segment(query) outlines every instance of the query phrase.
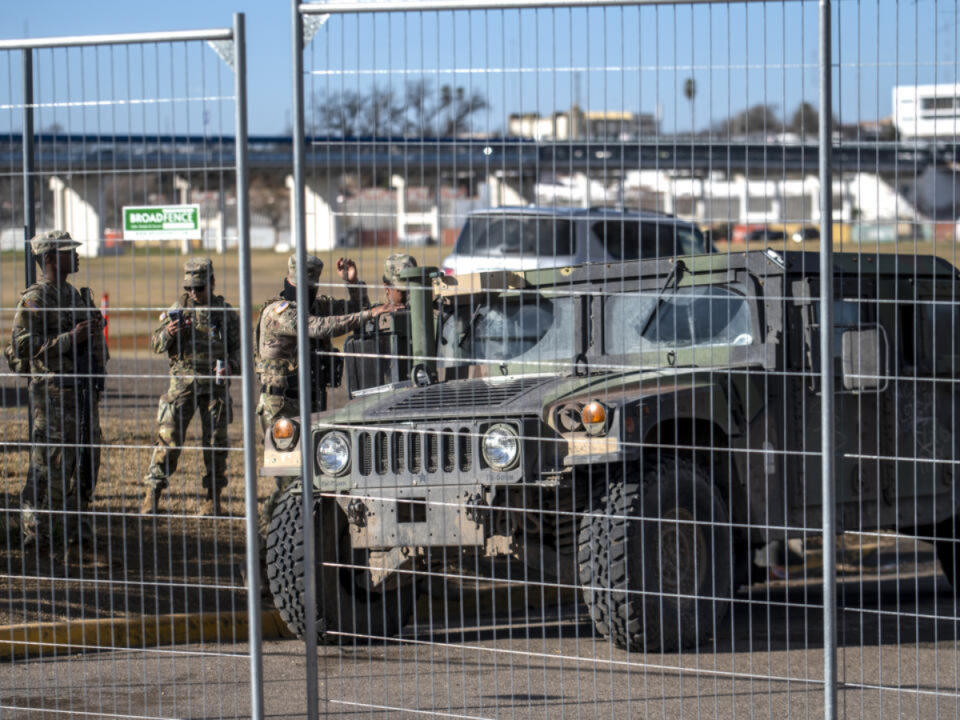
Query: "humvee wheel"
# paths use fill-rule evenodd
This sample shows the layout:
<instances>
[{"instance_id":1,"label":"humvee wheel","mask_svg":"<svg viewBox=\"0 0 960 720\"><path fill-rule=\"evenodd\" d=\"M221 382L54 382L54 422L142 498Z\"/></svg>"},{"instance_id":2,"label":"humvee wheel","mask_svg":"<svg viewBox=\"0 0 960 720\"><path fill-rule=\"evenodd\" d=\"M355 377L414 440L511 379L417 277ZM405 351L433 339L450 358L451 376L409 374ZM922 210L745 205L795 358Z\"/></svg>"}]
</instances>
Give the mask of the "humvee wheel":
<instances>
[{"instance_id":1,"label":"humvee wheel","mask_svg":"<svg viewBox=\"0 0 960 720\"><path fill-rule=\"evenodd\" d=\"M611 478L606 496L599 501L598 512L585 516L581 522L578 563L583 596L598 632L626 650L670 651L699 644L713 633L729 607L731 536L727 506L693 462L683 458L669 458L645 470L641 483L626 482L620 477Z\"/></svg>"},{"instance_id":2,"label":"humvee wheel","mask_svg":"<svg viewBox=\"0 0 960 720\"><path fill-rule=\"evenodd\" d=\"M367 550L352 550L347 520L335 501L324 499L316 503L314 515L316 571L317 623L318 640L327 643L366 643L372 640L395 635L412 614L416 598L415 586L411 583L380 591L367 590L359 581L366 571L358 568L367 566ZM275 508L267 537L267 570L269 585L275 604L287 626L300 638L304 638L306 626L304 587L304 548L301 494L292 488L283 493Z\"/></svg>"},{"instance_id":3,"label":"humvee wheel","mask_svg":"<svg viewBox=\"0 0 960 720\"><path fill-rule=\"evenodd\" d=\"M956 596L958 589L957 579L960 575L960 548L957 541L957 536L960 529L960 517L953 517L942 522L937 526L935 547L937 558L946 577Z\"/></svg>"}]
</instances>

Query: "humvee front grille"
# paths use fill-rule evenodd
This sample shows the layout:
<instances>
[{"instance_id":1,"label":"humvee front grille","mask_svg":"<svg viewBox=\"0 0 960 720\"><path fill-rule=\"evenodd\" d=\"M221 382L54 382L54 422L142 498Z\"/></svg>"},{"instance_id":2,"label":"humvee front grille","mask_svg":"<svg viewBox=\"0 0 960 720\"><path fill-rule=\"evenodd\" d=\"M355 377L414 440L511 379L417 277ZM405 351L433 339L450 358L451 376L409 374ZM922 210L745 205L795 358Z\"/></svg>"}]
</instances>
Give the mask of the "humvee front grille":
<instances>
[{"instance_id":1,"label":"humvee front grille","mask_svg":"<svg viewBox=\"0 0 960 720\"><path fill-rule=\"evenodd\" d=\"M426 473L436 473L438 466L438 435L429 432L426 436Z\"/></svg>"},{"instance_id":2,"label":"humvee front grille","mask_svg":"<svg viewBox=\"0 0 960 720\"><path fill-rule=\"evenodd\" d=\"M436 473L469 472L473 466L475 432L466 427L458 428L444 427L418 430L412 429L402 430L357 431L355 435L355 446L357 450L356 469L363 478L373 475Z\"/></svg>"},{"instance_id":3,"label":"humvee front grille","mask_svg":"<svg viewBox=\"0 0 960 720\"><path fill-rule=\"evenodd\" d=\"M360 474L364 476L370 475L373 457L372 448L372 440L369 433L361 433L359 445L359 466Z\"/></svg>"},{"instance_id":4,"label":"humvee front grille","mask_svg":"<svg viewBox=\"0 0 960 720\"><path fill-rule=\"evenodd\" d=\"M398 402L377 411L379 415L389 414L399 411L432 411L450 408L489 408L502 406L514 399L520 394L551 380L550 378L537 377L520 378L502 382L494 382L487 380L473 380L431 385L407 392Z\"/></svg>"},{"instance_id":5,"label":"humvee front grille","mask_svg":"<svg viewBox=\"0 0 960 720\"><path fill-rule=\"evenodd\" d=\"M409 470L412 473L419 473L421 468L421 442L422 438L419 433L411 433L410 438L411 448Z\"/></svg>"},{"instance_id":6,"label":"humvee front grille","mask_svg":"<svg viewBox=\"0 0 960 720\"><path fill-rule=\"evenodd\" d=\"M441 439L442 453L442 466L444 472L453 472L455 465L455 438L450 429L444 429Z\"/></svg>"},{"instance_id":7,"label":"humvee front grille","mask_svg":"<svg viewBox=\"0 0 960 720\"><path fill-rule=\"evenodd\" d=\"M405 462L406 454L405 450L407 442L407 435L404 433L393 433L392 443L393 449L393 460L392 467L394 473L400 473L406 471L406 466Z\"/></svg>"},{"instance_id":8,"label":"humvee front grille","mask_svg":"<svg viewBox=\"0 0 960 720\"><path fill-rule=\"evenodd\" d=\"M459 468L463 473L471 470L473 457L471 435L469 428L462 428L458 435L458 440L460 460Z\"/></svg>"},{"instance_id":9,"label":"humvee front grille","mask_svg":"<svg viewBox=\"0 0 960 720\"><path fill-rule=\"evenodd\" d=\"M384 475L388 471L389 463L389 448L388 437L385 432L379 432L376 434L375 457L375 462L376 472L380 475Z\"/></svg>"}]
</instances>

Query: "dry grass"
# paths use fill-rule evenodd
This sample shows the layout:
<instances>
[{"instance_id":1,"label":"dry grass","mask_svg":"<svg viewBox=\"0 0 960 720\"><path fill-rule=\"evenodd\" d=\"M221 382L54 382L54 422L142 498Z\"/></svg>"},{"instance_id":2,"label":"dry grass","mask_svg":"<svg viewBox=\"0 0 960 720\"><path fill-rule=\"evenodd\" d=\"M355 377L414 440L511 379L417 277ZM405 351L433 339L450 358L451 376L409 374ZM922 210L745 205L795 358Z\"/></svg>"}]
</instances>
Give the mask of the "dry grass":
<instances>
[{"instance_id":1,"label":"dry grass","mask_svg":"<svg viewBox=\"0 0 960 720\"><path fill-rule=\"evenodd\" d=\"M57 553L23 552L19 532L19 494L24 482L28 461L26 407L6 403L0 414L0 625L68 617L72 619L205 610L243 610L245 605L238 565L245 562L242 433L239 398L235 397L236 419L229 429L231 450L226 471L231 482L224 495L225 518L200 518L195 515L204 496L201 484L203 465L200 450L184 450L179 469L161 503L162 515L156 519L139 517L138 510L143 491L140 482L149 465L156 429L157 398L164 387L163 366L154 360L145 377L113 379L101 407L101 422L107 446L102 453L102 466L93 506L99 544L80 561L65 565ZM196 447L201 445L199 422L194 418L185 444ZM119 361L119 373L131 372L131 361ZM269 494L270 488L265 482L259 491L261 502Z\"/></svg>"},{"instance_id":2,"label":"dry grass","mask_svg":"<svg viewBox=\"0 0 960 720\"><path fill-rule=\"evenodd\" d=\"M79 272L70 279L75 286L90 286L96 299L103 293L109 294L111 343L126 353L150 355L147 337L155 328L159 313L173 303L182 291L182 275L183 255L135 247L127 254L97 258L82 258ZM371 286L371 299L377 301L383 293L374 286L380 285L384 260L395 248L378 247L355 250L346 249L317 253L326 264L322 280L327 284L320 292L346 298L346 293L335 271L336 260L343 256L352 257L357 264L361 280ZM252 252L252 299L254 312L258 312L261 303L281 291L289 254L269 251ZM15 308L24 285L24 255L4 252L0 257L0 337L8 336ZM232 251L221 256L213 255L216 279L216 292L236 307L238 294L238 256ZM438 265L449 250L434 246L408 249L421 263Z\"/></svg>"}]
</instances>

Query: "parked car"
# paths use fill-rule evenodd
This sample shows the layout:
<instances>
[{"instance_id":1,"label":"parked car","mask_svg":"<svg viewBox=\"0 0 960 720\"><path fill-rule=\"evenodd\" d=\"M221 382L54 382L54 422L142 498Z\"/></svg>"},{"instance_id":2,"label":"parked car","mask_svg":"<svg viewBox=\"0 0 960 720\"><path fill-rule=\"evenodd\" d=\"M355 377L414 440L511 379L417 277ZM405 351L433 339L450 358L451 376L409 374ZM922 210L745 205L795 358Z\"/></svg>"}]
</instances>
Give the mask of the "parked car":
<instances>
[{"instance_id":1,"label":"parked car","mask_svg":"<svg viewBox=\"0 0 960 720\"><path fill-rule=\"evenodd\" d=\"M732 242L740 244L754 242L763 242L782 241L786 239L786 235L782 229L775 229L763 224L743 224L734 226L732 237Z\"/></svg>"},{"instance_id":2,"label":"parked car","mask_svg":"<svg viewBox=\"0 0 960 720\"><path fill-rule=\"evenodd\" d=\"M671 216L647 212L625 211L610 208L566 209L532 207L522 208L512 207L477 211L469 215L458 237L452 253L444 260L442 268L449 276L496 270L523 270L537 268L565 267L593 262L605 263L709 252L704 235L696 225Z\"/></svg>"},{"instance_id":3,"label":"parked car","mask_svg":"<svg viewBox=\"0 0 960 720\"><path fill-rule=\"evenodd\" d=\"M753 548L815 532L821 525L819 286L817 254L768 250L446 278L428 268L407 270L411 310L380 318L346 341L347 381L352 401L314 416L305 432L266 433L262 475L297 478L275 508L267 540L269 589L286 624L302 637L307 613L316 613L321 640L347 643L393 635L412 614L418 593L432 578L468 575L502 557L525 563L524 578L557 586L579 585L597 633L632 651L669 651L698 644L716 632L739 584L751 581ZM960 356L960 323L951 299L960 274L940 257L835 254L836 501L838 530L915 532L939 538L936 553L955 588L958 573L956 460L960 455L960 433L954 433L956 357ZM311 455L319 608L304 608L301 446Z\"/></svg>"},{"instance_id":4,"label":"parked car","mask_svg":"<svg viewBox=\"0 0 960 720\"><path fill-rule=\"evenodd\" d=\"M794 231L790 236L793 241L797 243L802 243L809 240L820 240L820 235L819 228L810 226L805 226Z\"/></svg>"}]
</instances>

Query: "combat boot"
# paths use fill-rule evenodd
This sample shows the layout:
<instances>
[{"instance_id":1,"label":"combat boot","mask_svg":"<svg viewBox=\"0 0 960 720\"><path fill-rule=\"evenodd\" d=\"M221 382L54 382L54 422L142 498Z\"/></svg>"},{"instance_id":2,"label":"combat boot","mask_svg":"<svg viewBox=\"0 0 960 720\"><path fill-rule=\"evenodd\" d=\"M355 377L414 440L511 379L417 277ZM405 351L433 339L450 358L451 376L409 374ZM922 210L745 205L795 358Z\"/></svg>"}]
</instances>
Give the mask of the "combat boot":
<instances>
[{"instance_id":1,"label":"combat boot","mask_svg":"<svg viewBox=\"0 0 960 720\"><path fill-rule=\"evenodd\" d=\"M207 497L201 505L198 511L198 516L214 517L222 515L221 506L221 501L220 496L222 491L221 488L215 488L207 491Z\"/></svg>"},{"instance_id":2,"label":"combat boot","mask_svg":"<svg viewBox=\"0 0 960 720\"><path fill-rule=\"evenodd\" d=\"M159 487L150 487L147 491L141 505L140 512L144 515L155 515L159 513L159 501L162 491Z\"/></svg>"}]
</instances>

